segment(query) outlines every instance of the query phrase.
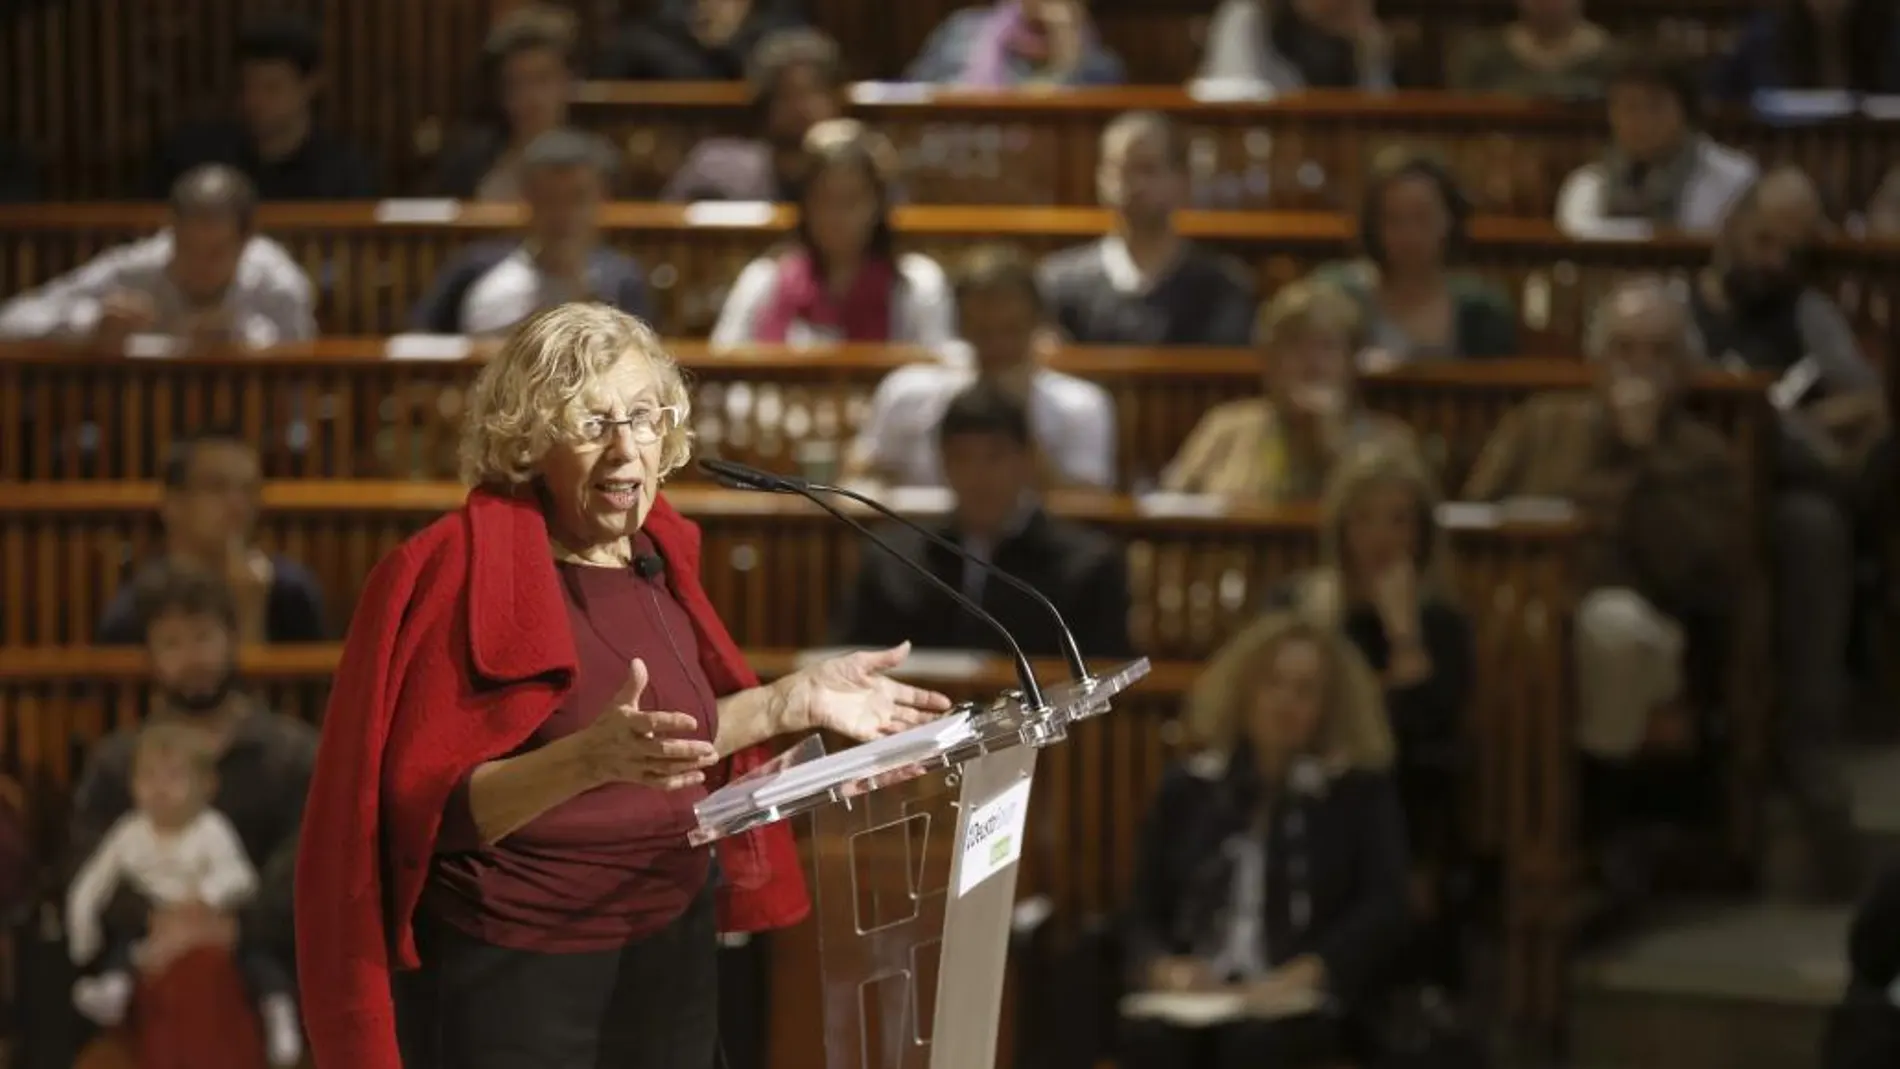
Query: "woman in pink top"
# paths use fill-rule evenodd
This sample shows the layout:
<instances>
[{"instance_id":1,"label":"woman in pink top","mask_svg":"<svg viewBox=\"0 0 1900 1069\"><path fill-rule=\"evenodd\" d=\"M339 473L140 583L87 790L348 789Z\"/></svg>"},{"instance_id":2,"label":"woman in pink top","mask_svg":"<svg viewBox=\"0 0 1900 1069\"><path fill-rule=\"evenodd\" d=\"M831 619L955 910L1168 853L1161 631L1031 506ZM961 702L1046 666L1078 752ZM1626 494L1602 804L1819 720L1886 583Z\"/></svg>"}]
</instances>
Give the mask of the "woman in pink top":
<instances>
[{"instance_id":1,"label":"woman in pink top","mask_svg":"<svg viewBox=\"0 0 1900 1069\"><path fill-rule=\"evenodd\" d=\"M937 348L954 337L954 303L943 269L925 255L897 251L891 218L894 151L887 140L854 120L840 119L816 124L805 137L806 168L798 224L791 240L749 264L734 283L711 337L715 349L758 343L807 347L846 342L896 342Z\"/></svg>"}]
</instances>

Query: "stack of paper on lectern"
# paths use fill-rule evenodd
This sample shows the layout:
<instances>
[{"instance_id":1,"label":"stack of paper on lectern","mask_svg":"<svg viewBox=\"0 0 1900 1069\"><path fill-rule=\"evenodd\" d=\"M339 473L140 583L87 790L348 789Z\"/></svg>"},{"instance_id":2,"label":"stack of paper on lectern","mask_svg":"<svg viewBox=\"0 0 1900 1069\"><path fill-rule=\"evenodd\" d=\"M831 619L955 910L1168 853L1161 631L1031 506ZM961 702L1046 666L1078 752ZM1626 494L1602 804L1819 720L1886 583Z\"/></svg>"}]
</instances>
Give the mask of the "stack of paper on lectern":
<instances>
[{"instance_id":1,"label":"stack of paper on lectern","mask_svg":"<svg viewBox=\"0 0 1900 1069\"><path fill-rule=\"evenodd\" d=\"M761 777L737 781L715 792L696 805L695 813L702 825L721 824L737 816L789 803L827 787L884 774L934 757L974 735L967 712L960 712L902 732L877 739Z\"/></svg>"}]
</instances>

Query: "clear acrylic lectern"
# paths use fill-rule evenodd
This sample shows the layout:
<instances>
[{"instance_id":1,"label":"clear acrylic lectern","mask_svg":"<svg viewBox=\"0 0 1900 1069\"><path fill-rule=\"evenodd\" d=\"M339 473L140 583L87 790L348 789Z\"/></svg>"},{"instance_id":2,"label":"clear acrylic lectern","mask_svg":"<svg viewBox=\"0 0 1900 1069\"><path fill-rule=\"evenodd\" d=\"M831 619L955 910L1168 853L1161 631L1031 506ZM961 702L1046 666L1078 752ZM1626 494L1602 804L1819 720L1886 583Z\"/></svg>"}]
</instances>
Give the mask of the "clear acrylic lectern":
<instances>
[{"instance_id":1,"label":"clear acrylic lectern","mask_svg":"<svg viewBox=\"0 0 1900 1069\"><path fill-rule=\"evenodd\" d=\"M1110 700L1149 672L1145 657L1091 679L1046 687L1042 709L1027 708L1020 692L1009 692L986 704L966 703L928 725L828 755L815 735L757 771L718 790L696 806L698 844L805 813L812 816L815 914L821 950L826 1069L991 1069L995 1060L1005 963L1037 749L1065 739L1070 724L1106 711Z\"/></svg>"}]
</instances>

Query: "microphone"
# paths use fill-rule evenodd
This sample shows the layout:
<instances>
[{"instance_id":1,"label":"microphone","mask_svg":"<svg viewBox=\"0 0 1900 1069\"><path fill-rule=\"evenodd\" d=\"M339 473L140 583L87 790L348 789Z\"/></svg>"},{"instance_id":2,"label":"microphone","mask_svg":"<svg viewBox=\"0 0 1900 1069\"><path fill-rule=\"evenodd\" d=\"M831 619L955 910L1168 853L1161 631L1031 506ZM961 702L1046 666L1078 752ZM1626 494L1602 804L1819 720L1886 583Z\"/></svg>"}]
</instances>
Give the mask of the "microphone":
<instances>
[{"instance_id":1,"label":"microphone","mask_svg":"<svg viewBox=\"0 0 1900 1069\"><path fill-rule=\"evenodd\" d=\"M635 557L632 562L633 569L638 577L645 578L652 578L664 574L665 568L664 558L656 554L642 554Z\"/></svg>"},{"instance_id":2,"label":"microphone","mask_svg":"<svg viewBox=\"0 0 1900 1069\"><path fill-rule=\"evenodd\" d=\"M899 552L890 542L822 497L819 489L810 487L802 480L791 480L727 461L708 459L697 462L700 468L716 477L722 484L735 489L796 494L810 501L909 568L993 630L1007 645L1028 709L1043 710L1046 704L1029 660L1011 633L991 614L978 603L916 561Z\"/></svg>"},{"instance_id":3,"label":"microphone","mask_svg":"<svg viewBox=\"0 0 1900 1069\"><path fill-rule=\"evenodd\" d=\"M782 475L725 460L704 459L698 465L732 487L769 492L791 493L810 498L814 494L838 495L866 506L881 515L917 533L932 543L957 555L1034 600L1054 619L1071 676L1077 681L1086 682L1093 679L1070 628L1059 611L1044 594L1028 583L967 550L953 541L896 512L873 498L848 488L816 483L800 478Z\"/></svg>"}]
</instances>

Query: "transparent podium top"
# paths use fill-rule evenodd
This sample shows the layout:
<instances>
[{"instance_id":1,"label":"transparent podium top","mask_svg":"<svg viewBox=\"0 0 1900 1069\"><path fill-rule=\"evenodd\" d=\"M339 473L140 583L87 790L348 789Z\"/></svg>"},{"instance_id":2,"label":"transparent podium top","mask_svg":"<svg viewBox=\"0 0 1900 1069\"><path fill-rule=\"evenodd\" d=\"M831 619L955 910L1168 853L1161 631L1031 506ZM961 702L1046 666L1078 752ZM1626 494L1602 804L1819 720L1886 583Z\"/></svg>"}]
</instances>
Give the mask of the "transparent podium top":
<instances>
[{"instance_id":1,"label":"transparent podium top","mask_svg":"<svg viewBox=\"0 0 1900 1069\"><path fill-rule=\"evenodd\" d=\"M715 791L694 807L698 825L688 838L695 845L711 842L912 778L930 770L953 766L980 755L1016 746L1042 747L1065 739L1069 725L1108 710L1110 700L1149 673L1149 660L1145 657L1087 679L1044 686L1044 709L1025 709L1021 693L1009 691L986 704L964 703L929 724L828 754L819 736L810 736L765 765Z\"/></svg>"}]
</instances>

